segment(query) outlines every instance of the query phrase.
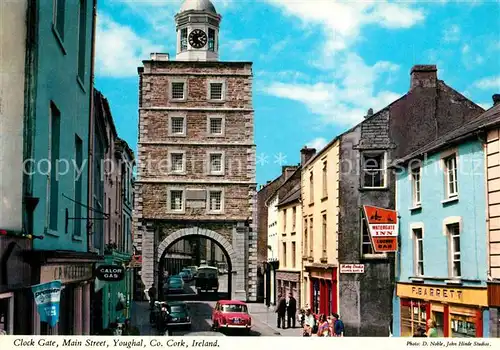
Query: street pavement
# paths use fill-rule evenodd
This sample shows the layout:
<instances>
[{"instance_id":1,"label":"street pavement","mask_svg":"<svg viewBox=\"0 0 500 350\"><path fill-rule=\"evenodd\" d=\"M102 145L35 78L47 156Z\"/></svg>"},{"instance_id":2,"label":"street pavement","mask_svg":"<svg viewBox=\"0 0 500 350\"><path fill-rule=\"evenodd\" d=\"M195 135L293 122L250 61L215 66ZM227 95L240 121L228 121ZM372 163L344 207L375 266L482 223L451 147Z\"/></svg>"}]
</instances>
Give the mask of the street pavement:
<instances>
[{"instance_id":1,"label":"street pavement","mask_svg":"<svg viewBox=\"0 0 500 350\"><path fill-rule=\"evenodd\" d=\"M227 277L221 275L218 295L212 295L198 296L192 283L186 284L184 289L184 293L175 295L168 295L166 300L184 301L188 304L192 323L191 329L172 329L172 336L243 336L243 334L234 332L218 332L211 329L212 324L211 319L212 311L218 299L228 299L227 290ZM252 304L248 304L250 314L252 317L252 328L249 336L297 336L301 334L300 329L276 329L276 315L273 311L262 304ZM140 335L150 336L159 335L155 329L149 323L149 306L148 302L133 302L131 320L133 325L139 329Z\"/></svg>"}]
</instances>

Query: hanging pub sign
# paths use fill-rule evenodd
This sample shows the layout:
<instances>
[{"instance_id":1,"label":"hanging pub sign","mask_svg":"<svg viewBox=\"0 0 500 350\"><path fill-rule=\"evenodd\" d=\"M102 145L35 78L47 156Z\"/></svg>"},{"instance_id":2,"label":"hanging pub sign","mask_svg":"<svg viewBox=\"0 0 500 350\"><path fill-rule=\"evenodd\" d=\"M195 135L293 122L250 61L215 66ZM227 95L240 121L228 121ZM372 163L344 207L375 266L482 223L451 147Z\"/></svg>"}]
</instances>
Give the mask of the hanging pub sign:
<instances>
[{"instance_id":1,"label":"hanging pub sign","mask_svg":"<svg viewBox=\"0 0 500 350\"><path fill-rule=\"evenodd\" d=\"M374 251L378 253L395 252L398 248L398 221L397 212L393 210L385 209L372 206L367 206L363 206L365 218L367 222L372 243Z\"/></svg>"},{"instance_id":2,"label":"hanging pub sign","mask_svg":"<svg viewBox=\"0 0 500 350\"><path fill-rule=\"evenodd\" d=\"M98 280L110 282L115 282L123 280L125 272L125 271L124 267L117 265L102 265L97 267L95 271L96 277Z\"/></svg>"}]
</instances>

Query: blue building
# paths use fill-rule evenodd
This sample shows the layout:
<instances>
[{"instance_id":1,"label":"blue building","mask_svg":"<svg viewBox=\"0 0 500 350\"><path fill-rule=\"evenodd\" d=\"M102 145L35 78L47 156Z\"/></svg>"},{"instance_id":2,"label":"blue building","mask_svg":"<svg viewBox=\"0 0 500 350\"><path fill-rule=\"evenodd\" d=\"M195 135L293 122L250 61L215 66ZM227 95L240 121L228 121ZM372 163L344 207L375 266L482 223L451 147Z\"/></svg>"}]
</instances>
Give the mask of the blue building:
<instances>
[{"instance_id":1,"label":"blue building","mask_svg":"<svg viewBox=\"0 0 500 350\"><path fill-rule=\"evenodd\" d=\"M439 337L490 337L490 321L488 293L488 252L485 150L486 130L500 121L500 114L494 121L490 110L460 128L429 144L395 163L393 167L397 174L396 199L400 220L400 246L396 266L396 291L393 304L393 332L395 336L412 336L420 326L425 331L428 319L434 319Z\"/></svg>"},{"instance_id":2,"label":"blue building","mask_svg":"<svg viewBox=\"0 0 500 350\"><path fill-rule=\"evenodd\" d=\"M30 199L34 209L27 212L27 221L32 233L42 238L33 241L34 252L29 256L32 267L32 279L35 284L59 279L65 284L61 294L60 321L54 329L45 324L40 322L38 313L34 313L32 334L48 334L73 335L90 334L90 293L92 285L94 263L99 260L97 254L88 252L88 224L87 220L89 167L88 162L89 139L91 134L90 119L93 79L93 52L95 37L95 12L96 0L63 0L45 1L40 0L27 2L27 40L26 79L28 87L25 92L25 151L26 177L24 181L25 197Z\"/></svg>"}]
</instances>

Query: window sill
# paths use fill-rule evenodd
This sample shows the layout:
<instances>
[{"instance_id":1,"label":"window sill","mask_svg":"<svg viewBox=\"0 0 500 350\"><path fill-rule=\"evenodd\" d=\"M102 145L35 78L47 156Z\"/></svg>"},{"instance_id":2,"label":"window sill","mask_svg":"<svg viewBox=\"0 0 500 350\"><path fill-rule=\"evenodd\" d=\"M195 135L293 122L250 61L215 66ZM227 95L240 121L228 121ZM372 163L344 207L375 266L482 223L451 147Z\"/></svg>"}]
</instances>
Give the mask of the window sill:
<instances>
[{"instance_id":1,"label":"window sill","mask_svg":"<svg viewBox=\"0 0 500 350\"><path fill-rule=\"evenodd\" d=\"M456 285L460 285L462 284L462 280L459 278L455 278L453 279L446 279L444 282L447 284Z\"/></svg>"},{"instance_id":2,"label":"window sill","mask_svg":"<svg viewBox=\"0 0 500 350\"><path fill-rule=\"evenodd\" d=\"M389 191L389 188L387 187L360 187L358 190L362 192L365 191Z\"/></svg>"},{"instance_id":3,"label":"window sill","mask_svg":"<svg viewBox=\"0 0 500 350\"><path fill-rule=\"evenodd\" d=\"M168 211L168 214L174 215L179 214L185 214L185 211L184 210L180 211L177 211L172 210Z\"/></svg>"},{"instance_id":4,"label":"window sill","mask_svg":"<svg viewBox=\"0 0 500 350\"><path fill-rule=\"evenodd\" d=\"M323 196L325 197L321 198L321 202L323 202L327 200L328 198L328 196Z\"/></svg>"},{"instance_id":5,"label":"window sill","mask_svg":"<svg viewBox=\"0 0 500 350\"><path fill-rule=\"evenodd\" d=\"M415 282L424 282L424 278L422 277L410 277L410 279L409 277L410 281Z\"/></svg>"},{"instance_id":6,"label":"window sill","mask_svg":"<svg viewBox=\"0 0 500 350\"><path fill-rule=\"evenodd\" d=\"M176 99L172 98L171 97L170 102L177 103L186 103L187 101L187 99L183 98L185 99Z\"/></svg>"},{"instance_id":7,"label":"window sill","mask_svg":"<svg viewBox=\"0 0 500 350\"><path fill-rule=\"evenodd\" d=\"M286 233L282 233L282 236L286 236L287 234Z\"/></svg>"},{"instance_id":8,"label":"window sill","mask_svg":"<svg viewBox=\"0 0 500 350\"><path fill-rule=\"evenodd\" d=\"M177 172L171 171L170 170L169 175L175 175L184 176L188 174L185 171L181 172Z\"/></svg>"},{"instance_id":9,"label":"window sill","mask_svg":"<svg viewBox=\"0 0 500 350\"><path fill-rule=\"evenodd\" d=\"M168 136L171 137L175 137L184 138L188 136L185 134L177 134L169 133Z\"/></svg>"},{"instance_id":10,"label":"window sill","mask_svg":"<svg viewBox=\"0 0 500 350\"><path fill-rule=\"evenodd\" d=\"M63 54L66 55L67 55L67 52L64 46L64 43L54 24L52 24L52 31L60 48L61 48Z\"/></svg>"},{"instance_id":11,"label":"window sill","mask_svg":"<svg viewBox=\"0 0 500 350\"><path fill-rule=\"evenodd\" d=\"M45 234L56 237L60 237L60 236L59 232L51 229L46 229L45 232Z\"/></svg>"},{"instance_id":12,"label":"window sill","mask_svg":"<svg viewBox=\"0 0 500 350\"><path fill-rule=\"evenodd\" d=\"M314 202L312 202L307 205L310 207L314 205Z\"/></svg>"},{"instance_id":13,"label":"window sill","mask_svg":"<svg viewBox=\"0 0 500 350\"><path fill-rule=\"evenodd\" d=\"M226 102L226 100L209 99L208 99L208 102L213 103L222 104Z\"/></svg>"},{"instance_id":14,"label":"window sill","mask_svg":"<svg viewBox=\"0 0 500 350\"><path fill-rule=\"evenodd\" d=\"M386 253L382 253L378 254L374 253L376 254L362 254L362 259L367 260L384 260L388 258L387 254Z\"/></svg>"},{"instance_id":15,"label":"window sill","mask_svg":"<svg viewBox=\"0 0 500 350\"><path fill-rule=\"evenodd\" d=\"M296 231L295 230L291 232L290 235L292 236L296 235Z\"/></svg>"},{"instance_id":16,"label":"window sill","mask_svg":"<svg viewBox=\"0 0 500 350\"><path fill-rule=\"evenodd\" d=\"M87 92L85 88L84 84L80 77L77 75L76 79L79 86L84 93L86 93Z\"/></svg>"},{"instance_id":17,"label":"window sill","mask_svg":"<svg viewBox=\"0 0 500 350\"><path fill-rule=\"evenodd\" d=\"M410 213L411 212L418 211L422 210L422 206L419 204L417 205L416 205L413 207L409 208Z\"/></svg>"},{"instance_id":18,"label":"window sill","mask_svg":"<svg viewBox=\"0 0 500 350\"><path fill-rule=\"evenodd\" d=\"M80 235L73 234L72 237L73 240L75 241L82 242L83 240L82 236Z\"/></svg>"},{"instance_id":19,"label":"window sill","mask_svg":"<svg viewBox=\"0 0 500 350\"><path fill-rule=\"evenodd\" d=\"M457 202L458 202L459 199L458 196L453 197L449 198L448 198L441 201L441 204L445 205L450 204Z\"/></svg>"},{"instance_id":20,"label":"window sill","mask_svg":"<svg viewBox=\"0 0 500 350\"><path fill-rule=\"evenodd\" d=\"M312 256L308 256L307 259L309 262L313 262L314 260Z\"/></svg>"},{"instance_id":21,"label":"window sill","mask_svg":"<svg viewBox=\"0 0 500 350\"><path fill-rule=\"evenodd\" d=\"M323 263L327 263L328 261L327 257L322 257L321 259L320 257L320 262Z\"/></svg>"},{"instance_id":22,"label":"window sill","mask_svg":"<svg viewBox=\"0 0 500 350\"><path fill-rule=\"evenodd\" d=\"M207 137L214 138L221 138L225 137L225 134L224 133L220 134L215 134L207 133Z\"/></svg>"},{"instance_id":23,"label":"window sill","mask_svg":"<svg viewBox=\"0 0 500 350\"><path fill-rule=\"evenodd\" d=\"M209 215L222 215L225 213L222 211L207 211L206 213Z\"/></svg>"}]
</instances>

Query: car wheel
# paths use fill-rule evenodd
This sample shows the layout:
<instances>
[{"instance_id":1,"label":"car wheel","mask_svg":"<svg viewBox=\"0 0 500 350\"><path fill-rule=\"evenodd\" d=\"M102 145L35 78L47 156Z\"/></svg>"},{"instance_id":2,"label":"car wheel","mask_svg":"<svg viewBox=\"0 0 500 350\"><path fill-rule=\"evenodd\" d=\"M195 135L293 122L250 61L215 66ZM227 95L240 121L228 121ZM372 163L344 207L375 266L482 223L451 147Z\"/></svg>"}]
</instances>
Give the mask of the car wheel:
<instances>
[{"instance_id":1,"label":"car wheel","mask_svg":"<svg viewBox=\"0 0 500 350\"><path fill-rule=\"evenodd\" d=\"M250 328L246 328L244 331L244 335L247 336L251 335L250 334Z\"/></svg>"}]
</instances>

